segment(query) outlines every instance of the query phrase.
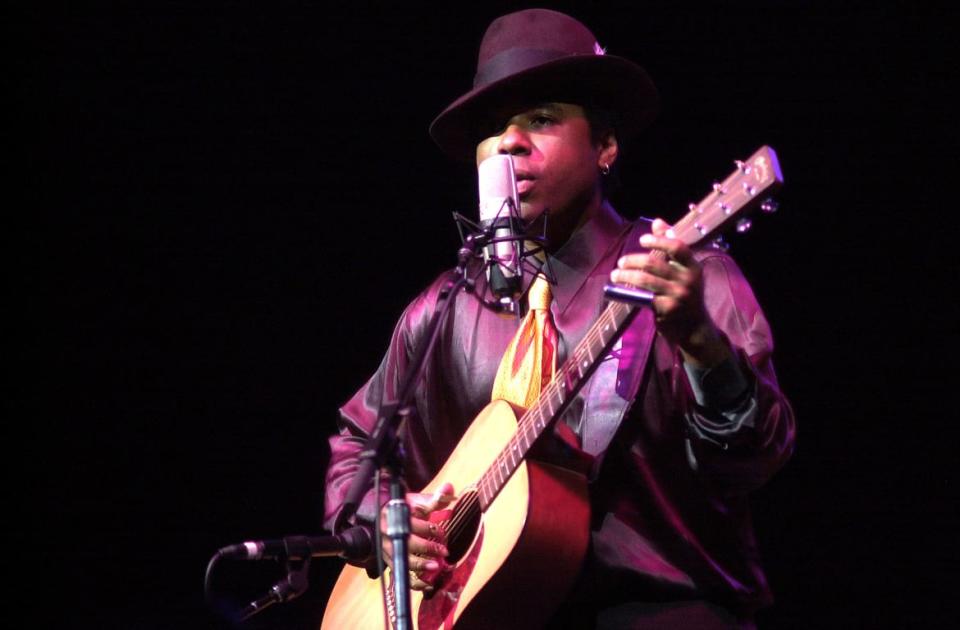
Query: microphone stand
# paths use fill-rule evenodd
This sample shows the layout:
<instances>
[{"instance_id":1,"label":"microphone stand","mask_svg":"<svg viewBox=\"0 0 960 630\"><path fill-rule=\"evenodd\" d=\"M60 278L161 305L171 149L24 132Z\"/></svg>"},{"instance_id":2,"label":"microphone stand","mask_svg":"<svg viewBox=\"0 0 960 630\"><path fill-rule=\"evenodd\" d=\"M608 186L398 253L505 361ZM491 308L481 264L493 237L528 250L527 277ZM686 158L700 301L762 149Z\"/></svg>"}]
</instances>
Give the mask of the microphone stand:
<instances>
[{"instance_id":1,"label":"microphone stand","mask_svg":"<svg viewBox=\"0 0 960 630\"><path fill-rule=\"evenodd\" d=\"M309 585L308 577L310 562L313 557L337 556L349 560L360 560L369 555L371 544L369 535L363 527L356 526L338 535L320 537L288 536L271 544L265 543L247 543L225 547L217 551L208 562L204 580L205 600L210 608L219 609L234 621L244 621L274 604L287 602L300 596L306 591ZM285 578L270 588L267 594L251 602L237 613L228 613L221 605L217 607L211 583L214 570L217 564L225 558L236 560L269 560L282 558L286 560L287 574Z\"/></svg>"},{"instance_id":2,"label":"microphone stand","mask_svg":"<svg viewBox=\"0 0 960 630\"><path fill-rule=\"evenodd\" d=\"M288 575L272 587L267 594L247 604L238 615L239 621L244 621L257 614L274 604L287 602L300 596L306 591L309 585L308 576L311 557L307 556L304 560L287 562Z\"/></svg>"},{"instance_id":3,"label":"microphone stand","mask_svg":"<svg viewBox=\"0 0 960 630\"><path fill-rule=\"evenodd\" d=\"M422 377L427 360L433 352L441 325L454 302L454 296L462 290L472 294L475 288L475 281L467 272L467 264L478 255L478 250L489 240L485 234L466 236L458 253L458 264L456 268L456 279L450 281L441 289L436 307L424 337L410 362L399 387L397 402L382 406L378 419L359 456L360 464L349 489L336 525L336 531L358 510L361 501L372 483L376 469L386 468L389 474L390 499L387 505L387 534L393 545L393 583L397 630L413 630L410 597L410 579L408 565L408 542L410 531L410 511L406 503L402 477L404 456L398 434L401 423L415 413L414 398L417 385Z\"/></svg>"}]
</instances>

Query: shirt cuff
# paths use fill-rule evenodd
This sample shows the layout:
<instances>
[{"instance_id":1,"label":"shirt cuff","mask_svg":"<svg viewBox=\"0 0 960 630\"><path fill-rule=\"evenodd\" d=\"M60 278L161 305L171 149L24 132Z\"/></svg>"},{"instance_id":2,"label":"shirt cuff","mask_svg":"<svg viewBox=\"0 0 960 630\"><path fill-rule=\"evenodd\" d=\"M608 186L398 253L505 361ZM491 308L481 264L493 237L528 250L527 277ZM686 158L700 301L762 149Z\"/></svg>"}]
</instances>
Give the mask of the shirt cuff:
<instances>
[{"instance_id":1,"label":"shirt cuff","mask_svg":"<svg viewBox=\"0 0 960 630\"><path fill-rule=\"evenodd\" d=\"M710 368L699 368L684 362L684 367L696 401L699 406L718 411L724 411L734 409L742 404L744 398L750 390L750 382L738 363L736 355L732 354L719 364Z\"/></svg>"}]
</instances>

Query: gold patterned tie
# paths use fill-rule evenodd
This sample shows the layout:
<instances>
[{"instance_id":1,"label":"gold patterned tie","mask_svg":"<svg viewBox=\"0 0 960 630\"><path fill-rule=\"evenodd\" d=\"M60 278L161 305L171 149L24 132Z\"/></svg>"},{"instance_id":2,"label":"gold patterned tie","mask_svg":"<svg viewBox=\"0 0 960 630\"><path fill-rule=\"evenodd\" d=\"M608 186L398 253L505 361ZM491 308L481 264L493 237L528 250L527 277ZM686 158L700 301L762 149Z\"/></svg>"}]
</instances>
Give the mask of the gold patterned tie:
<instances>
[{"instance_id":1,"label":"gold patterned tie","mask_svg":"<svg viewBox=\"0 0 960 630\"><path fill-rule=\"evenodd\" d=\"M557 331L551 319L550 304L552 297L549 284L543 275L537 275L528 292L528 311L513 339L508 346L501 361L492 391L492 400L502 399L525 408L530 407L538 398L542 388L552 380L556 370Z\"/></svg>"}]
</instances>

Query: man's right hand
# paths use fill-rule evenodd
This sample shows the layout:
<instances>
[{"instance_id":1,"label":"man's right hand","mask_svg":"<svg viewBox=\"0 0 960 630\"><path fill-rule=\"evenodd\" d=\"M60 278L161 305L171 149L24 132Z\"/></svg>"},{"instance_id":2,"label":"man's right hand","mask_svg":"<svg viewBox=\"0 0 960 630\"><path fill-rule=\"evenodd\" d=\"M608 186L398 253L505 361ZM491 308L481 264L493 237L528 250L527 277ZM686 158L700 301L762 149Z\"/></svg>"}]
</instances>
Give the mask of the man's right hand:
<instances>
[{"instance_id":1,"label":"man's right hand","mask_svg":"<svg viewBox=\"0 0 960 630\"><path fill-rule=\"evenodd\" d=\"M445 482L434 494L407 493L406 499L411 511L411 535L409 541L409 557L408 564L411 575L411 589L421 591L432 591L432 577L446 567L445 559L448 554L444 532L438 525L429 521L430 514L449 505L455 498L453 485ZM386 536L386 514L382 510L380 521L384 559L387 565L393 568L392 542Z\"/></svg>"}]
</instances>

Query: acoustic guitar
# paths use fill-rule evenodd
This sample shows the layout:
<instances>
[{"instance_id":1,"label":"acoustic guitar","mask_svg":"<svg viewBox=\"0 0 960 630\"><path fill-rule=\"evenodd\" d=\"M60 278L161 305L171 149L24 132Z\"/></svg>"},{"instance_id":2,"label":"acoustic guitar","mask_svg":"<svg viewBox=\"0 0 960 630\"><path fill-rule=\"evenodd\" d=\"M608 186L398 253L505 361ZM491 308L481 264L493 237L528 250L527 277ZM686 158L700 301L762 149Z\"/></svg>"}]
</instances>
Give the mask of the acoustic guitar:
<instances>
[{"instance_id":1,"label":"acoustic guitar","mask_svg":"<svg viewBox=\"0 0 960 630\"><path fill-rule=\"evenodd\" d=\"M411 601L414 626L419 630L531 628L543 625L572 586L588 546L590 517L585 475L528 457L540 437L555 423L640 309L628 303L611 301L532 406L518 417L513 407L505 401L493 401L476 418L439 472L421 492L433 493L445 482L451 482L460 495L447 509L433 513L430 518L445 532L449 554L447 570L435 577L433 593L413 592ZM672 227L676 237L691 246L711 237L736 219L739 231L745 231L745 214L758 206L769 212L775 208L769 197L783 182L775 151L764 145L746 161L736 161L737 168L698 203L689 205L689 212ZM342 572L329 599L320 630L392 629L395 624L392 588L386 587L387 601L383 601L381 585L361 568L347 566ZM388 569L383 579L392 580Z\"/></svg>"}]
</instances>

